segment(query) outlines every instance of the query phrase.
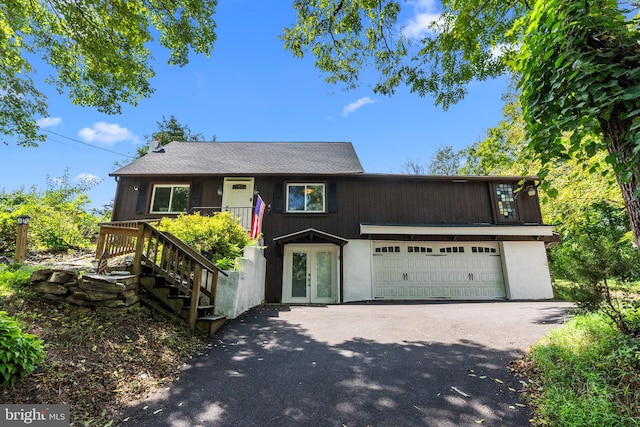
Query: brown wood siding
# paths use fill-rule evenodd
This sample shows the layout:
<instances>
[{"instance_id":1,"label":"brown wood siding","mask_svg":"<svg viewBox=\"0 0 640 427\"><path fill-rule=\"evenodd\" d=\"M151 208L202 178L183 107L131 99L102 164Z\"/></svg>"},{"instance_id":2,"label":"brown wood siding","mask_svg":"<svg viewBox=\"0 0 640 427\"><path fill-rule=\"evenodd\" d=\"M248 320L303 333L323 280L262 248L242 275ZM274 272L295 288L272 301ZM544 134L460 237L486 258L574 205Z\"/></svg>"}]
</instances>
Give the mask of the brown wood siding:
<instances>
[{"instance_id":1,"label":"brown wood siding","mask_svg":"<svg viewBox=\"0 0 640 427\"><path fill-rule=\"evenodd\" d=\"M265 176L255 176L255 185L266 204L271 205L266 212L263 225L265 250L267 261L266 302L281 302L282 276L282 248L278 248L272 239L311 228L347 239L361 238L358 226L362 223L396 225L439 225L496 224L496 209L491 193L494 180L475 179L457 183L450 179L438 179L421 177L382 175L363 175L359 176L313 178L298 176L279 177ZM118 185L118 199L114 204L113 220L140 219L158 217L158 214L135 214L139 189L147 182L147 211L153 183L171 182L184 183L199 182L201 188L200 205L213 207L221 205L221 199L217 194L218 187L222 186L224 177L179 177L146 179L122 177ZM286 194L282 201L282 212L278 213L273 205L275 188L278 183L286 185L287 182L306 183L323 181L329 189L329 183L336 183L337 212L316 214L286 214ZM520 224L541 224L541 218L538 196L531 197L523 193L516 198ZM446 240L451 236L385 236L395 240Z\"/></svg>"}]
</instances>

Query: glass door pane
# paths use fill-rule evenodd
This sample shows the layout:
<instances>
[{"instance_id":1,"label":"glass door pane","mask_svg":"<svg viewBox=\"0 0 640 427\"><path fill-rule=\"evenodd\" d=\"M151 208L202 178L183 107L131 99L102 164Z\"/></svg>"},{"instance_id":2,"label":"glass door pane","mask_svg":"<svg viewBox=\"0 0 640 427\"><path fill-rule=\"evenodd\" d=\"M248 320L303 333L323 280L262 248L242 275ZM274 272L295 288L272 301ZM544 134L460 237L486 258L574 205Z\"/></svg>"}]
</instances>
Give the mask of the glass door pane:
<instances>
[{"instance_id":1,"label":"glass door pane","mask_svg":"<svg viewBox=\"0 0 640 427\"><path fill-rule=\"evenodd\" d=\"M294 252L292 255L292 270L291 297L295 298L300 297L304 298L307 297L307 274L308 258L306 252Z\"/></svg>"},{"instance_id":2,"label":"glass door pane","mask_svg":"<svg viewBox=\"0 0 640 427\"><path fill-rule=\"evenodd\" d=\"M320 252L316 252L316 282L315 297L320 298L331 298L333 286L332 278L333 274L332 267L332 252L324 251Z\"/></svg>"}]
</instances>

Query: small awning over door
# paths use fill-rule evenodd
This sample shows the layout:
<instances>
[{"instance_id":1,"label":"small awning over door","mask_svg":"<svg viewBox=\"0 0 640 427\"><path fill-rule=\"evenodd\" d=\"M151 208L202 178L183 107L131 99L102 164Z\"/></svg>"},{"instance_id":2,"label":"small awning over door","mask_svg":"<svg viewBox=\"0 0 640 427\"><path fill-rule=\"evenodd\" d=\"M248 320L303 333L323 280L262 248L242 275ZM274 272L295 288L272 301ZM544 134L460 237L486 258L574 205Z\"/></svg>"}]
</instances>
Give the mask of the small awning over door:
<instances>
[{"instance_id":1,"label":"small awning over door","mask_svg":"<svg viewBox=\"0 0 640 427\"><path fill-rule=\"evenodd\" d=\"M292 243L331 243L339 246L343 246L348 243L347 239L318 230L316 229L311 228L274 238L273 241L281 245Z\"/></svg>"}]
</instances>

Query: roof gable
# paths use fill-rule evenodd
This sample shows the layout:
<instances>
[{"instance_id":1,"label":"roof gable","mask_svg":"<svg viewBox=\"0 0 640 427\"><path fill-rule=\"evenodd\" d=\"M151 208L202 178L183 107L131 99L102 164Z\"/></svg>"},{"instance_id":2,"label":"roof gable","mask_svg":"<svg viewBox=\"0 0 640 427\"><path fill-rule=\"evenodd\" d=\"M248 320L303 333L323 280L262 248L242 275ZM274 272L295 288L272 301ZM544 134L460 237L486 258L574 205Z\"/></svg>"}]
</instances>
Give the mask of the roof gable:
<instances>
[{"instance_id":1,"label":"roof gable","mask_svg":"<svg viewBox=\"0 0 640 427\"><path fill-rule=\"evenodd\" d=\"M299 174L330 175L360 174L364 171L351 142L180 142L173 142L163 147L164 153L151 152L116 171L110 176L131 175L224 175Z\"/></svg>"}]
</instances>

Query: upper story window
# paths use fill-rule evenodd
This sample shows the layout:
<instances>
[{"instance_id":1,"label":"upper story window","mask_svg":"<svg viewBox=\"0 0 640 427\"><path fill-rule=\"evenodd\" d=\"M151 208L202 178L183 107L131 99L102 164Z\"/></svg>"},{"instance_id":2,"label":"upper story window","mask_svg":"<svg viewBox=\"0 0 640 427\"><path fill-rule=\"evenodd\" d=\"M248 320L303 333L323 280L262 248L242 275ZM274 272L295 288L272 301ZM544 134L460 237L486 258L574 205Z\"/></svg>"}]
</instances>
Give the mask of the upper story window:
<instances>
[{"instance_id":1,"label":"upper story window","mask_svg":"<svg viewBox=\"0 0 640 427\"><path fill-rule=\"evenodd\" d=\"M158 184L153 186L151 206L150 213L180 213L187 212L189 197L189 185L174 185Z\"/></svg>"},{"instance_id":2,"label":"upper story window","mask_svg":"<svg viewBox=\"0 0 640 427\"><path fill-rule=\"evenodd\" d=\"M321 212L325 212L325 184L297 183L295 184L287 184L287 190L286 194L287 198L286 204L287 208L287 212L299 213L310 212L314 213Z\"/></svg>"},{"instance_id":3,"label":"upper story window","mask_svg":"<svg viewBox=\"0 0 640 427\"><path fill-rule=\"evenodd\" d=\"M509 184L502 183L495 186L495 190L498 216L499 216L499 220L513 220L517 219L517 215L516 204L513 186Z\"/></svg>"}]
</instances>

